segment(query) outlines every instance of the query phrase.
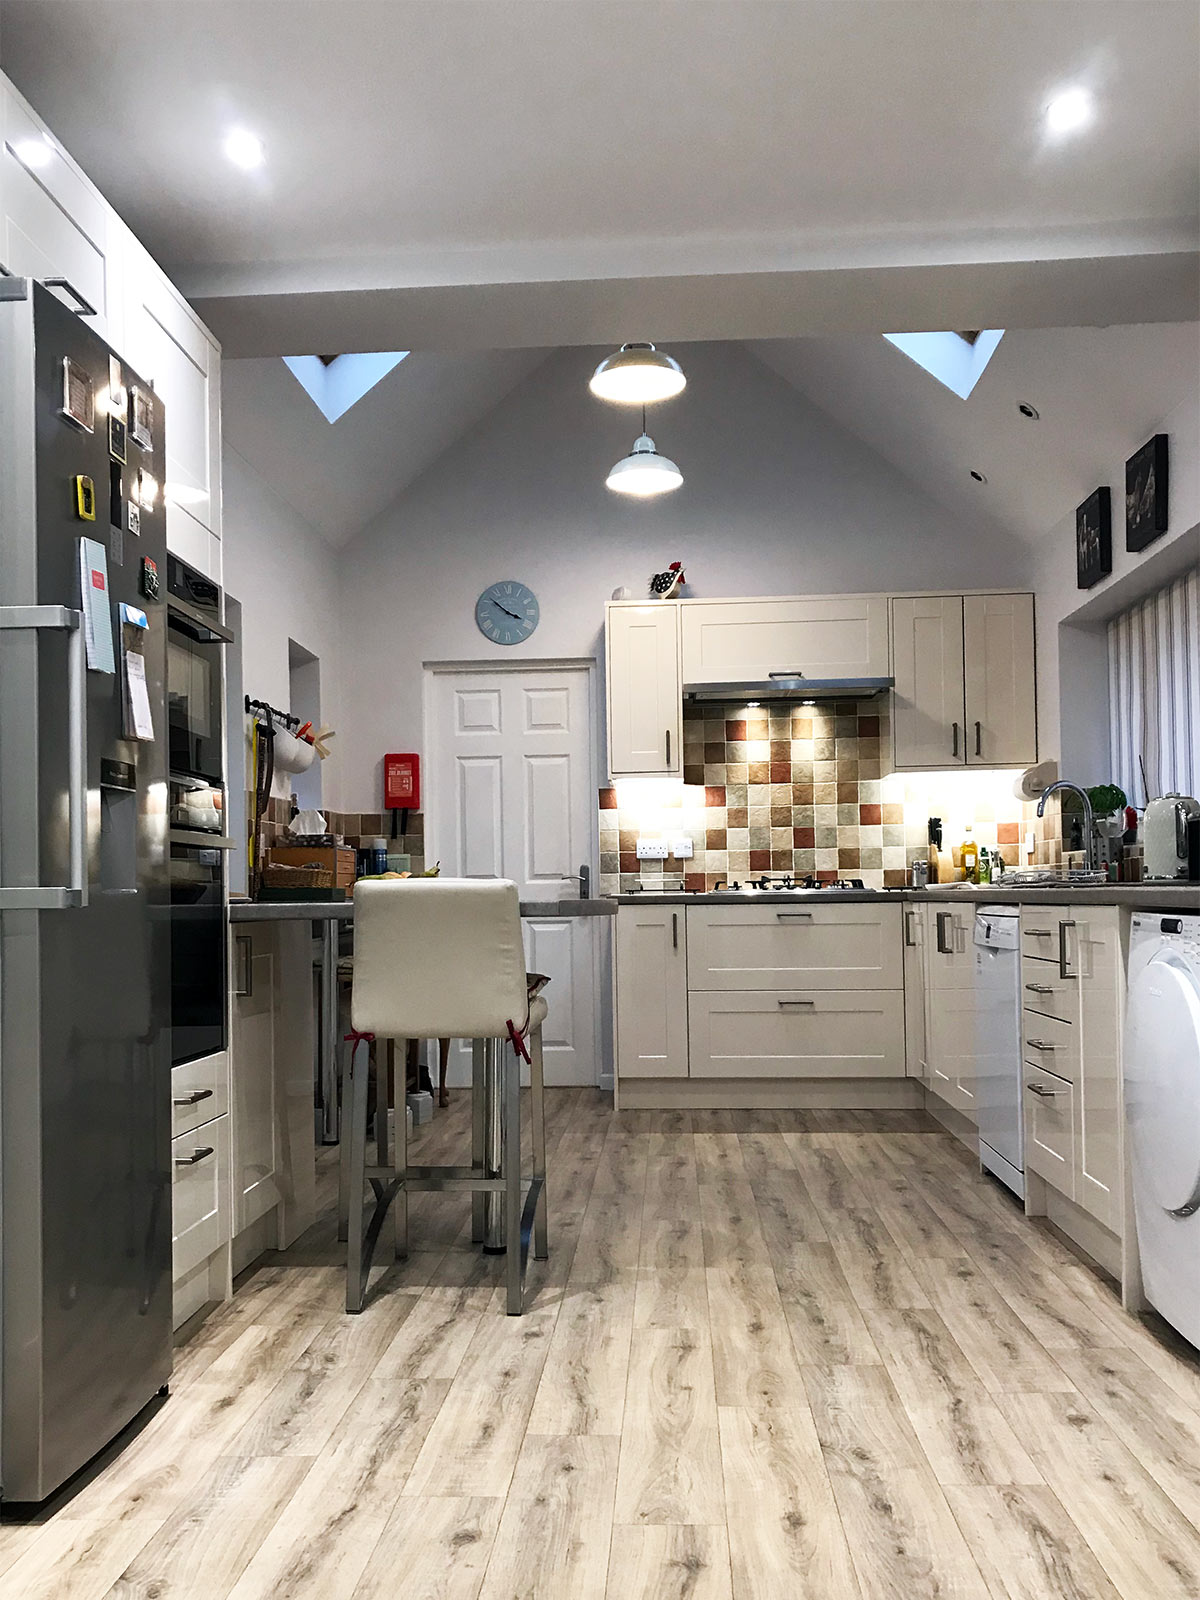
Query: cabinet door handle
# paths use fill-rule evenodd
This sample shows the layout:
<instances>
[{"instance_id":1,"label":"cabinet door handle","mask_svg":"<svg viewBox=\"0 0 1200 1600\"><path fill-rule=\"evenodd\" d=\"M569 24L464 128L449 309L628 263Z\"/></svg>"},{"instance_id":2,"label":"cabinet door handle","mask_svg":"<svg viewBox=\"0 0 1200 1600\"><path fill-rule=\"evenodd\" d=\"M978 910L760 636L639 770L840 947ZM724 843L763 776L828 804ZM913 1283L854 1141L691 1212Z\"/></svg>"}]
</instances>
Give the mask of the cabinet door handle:
<instances>
[{"instance_id":1,"label":"cabinet door handle","mask_svg":"<svg viewBox=\"0 0 1200 1600\"><path fill-rule=\"evenodd\" d=\"M665 732L665 764L669 769L671 765L671 734L669 728Z\"/></svg>"},{"instance_id":2,"label":"cabinet door handle","mask_svg":"<svg viewBox=\"0 0 1200 1600\"><path fill-rule=\"evenodd\" d=\"M86 317L93 317L97 315L97 310L65 276L53 276L42 279L43 284L46 288L59 289L67 294L75 301L77 314Z\"/></svg>"},{"instance_id":3,"label":"cabinet door handle","mask_svg":"<svg viewBox=\"0 0 1200 1600\"><path fill-rule=\"evenodd\" d=\"M981 742L981 721L975 720L975 753L977 757L981 757L982 753Z\"/></svg>"},{"instance_id":4,"label":"cabinet door handle","mask_svg":"<svg viewBox=\"0 0 1200 1600\"><path fill-rule=\"evenodd\" d=\"M959 752L959 724L956 719L952 724L952 755L957 759Z\"/></svg>"},{"instance_id":5,"label":"cabinet door handle","mask_svg":"<svg viewBox=\"0 0 1200 1600\"><path fill-rule=\"evenodd\" d=\"M235 939L235 945L241 956L241 974L234 991L237 997L248 998L253 996L253 974L252 939L250 935L237 935Z\"/></svg>"},{"instance_id":6,"label":"cabinet door handle","mask_svg":"<svg viewBox=\"0 0 1200 1600\"><path fill-rule=\"evenodd\" d=\"M805 674L800 669L786 669L780 670L769 671L768 678L773 679L783 679L787 680L800 679L804 678Z\"/></svg>"},{"instance_id":7,"label":"cabinet door handle","mask_svg":"<svg viewBox=\"0 0 1200 1600\"><path fill-rule=\"evenodd\" d=\"M1059 921L1058 930L1058 937L1059 951L1058 956L1060 976L1065 980L1075 978L1079 975L1069 970L1069 945L1068 930L1076 926L1073 920L1068 919Z\"/></svg>"},{"instance_id":8,"label":"cabinet door handle","mask_svg":"<svg viewBox=\"0 0 1200 1600\"><path fill-rule=\"evenodd\" d=\"M673 912L671 920L672 922L672 946L674 950L678 950L678 913Z\"/></svg>"},{"instance_id":9,"label":"cabinet door handle","mask_svg":"<svg viewBox=\"0 0 1200 1600\"><path fill-rule=\"evenodd\" d=\"M1045 938L1050 938L1052 935L1050 929L1038 929L1030 928L1024 930L1024 937Z\"/></svg>"},{"instance_id":10,"label":"cabinet door handle","mask_svg":"<svg viewBox=\"0 0 1200 1600\"><path fill-rule=\"evenodd\" d=\"M1054 994L1053 986L1033 983L1027 983L1025 986L1026 990L1038 994Z\"/></svg>"},{"instance_id":11,"label":"cabinet door handle","mask_svg":"<svg viewBox=\"0 0 1200 1600\"><path fill-rule=\"evenodd\" d=\"M213 1097L214 1092L211 1088L197 1089L188 1095L173 1098L173 1106L178 1107L188 1107L193 1106L208 1098Z\"/></svg>"},{"instance_id":12,"label":"cabinet door handle","mask_svg":"<svg viewBox=\"0 0 1200 1600\"><path fill-rule=\"evenodd\" d=\"M188 1167L199 1163L214 1154L214 1147L201 1147L194 1150L191 1156L183 1158L176 1158L174 1163L176 1167Z\"/></svg>"},{"instance_id":13,"label":"cabinet door handle","mask_svg":"<svg viewBox=\"0 0 1200 1600\"><path fill-rule=\"evenodd\" d=\"M1053 1098L1057 1096L1058 1092L1035 1082L1029 1082L1026 1086L1029 1091L1042 1098Z\"/></svg>"},{"instance_id":14,"label":"cabinet door handle","mask_svg":"<svg viewBox=\"0 0 1200 1600\"><path fill-rule=\"evenodd\" d=\"M781 999L776 1002L780 1009L794 1008L792 1007L801 1008L805 1007L812 1008L816 1006L816 1001L812 999Z\"/></svg>"},{"instance_id":15,"label":"cabinet door handle","mask_svg":"<svg viewBox=\"0 0 1200 1600\"><path fill-rule=\"evenodd\" d=\"M780 911L776 913L778 921L800 920L811 921L813 916L812 912Z\"/></svg>"},{"instance_id":16,"label":"cabinet door handle","mask_svg":"<svg viewBox=\"0 0 1200 1600\"><path fill-rule=\"evenodd\" d=\"M937 952L948 955L953 953L952 945L946 942L946 927L952 920L953 913L949 912L937 912L936 917L936 934Z\"/></svg>"},{"instance_id":17,"label":"cabinet door handle","mask_svg":"<svg viewBox=\"0 0 1200 1600\"><path fill-rule=\"evenodd\" d=\"M915 912L907 910L904 915L904 940L906 947L916 948L916 941L912 936L912 929Z\"/></svg>"},{"instance_id":18,"label":"cabinet door handle","mask_svg":"<svg viewBox=\"0 0 1200 1600\"><path fill-rule=\"evenodd\" d=\"M1058 1047L1052 1042L1045 1041L1040 1039L1030 1038L1026 1042L1028 1046L1042 1052L1054 1052Z\"/></svg>"}]
</instances>

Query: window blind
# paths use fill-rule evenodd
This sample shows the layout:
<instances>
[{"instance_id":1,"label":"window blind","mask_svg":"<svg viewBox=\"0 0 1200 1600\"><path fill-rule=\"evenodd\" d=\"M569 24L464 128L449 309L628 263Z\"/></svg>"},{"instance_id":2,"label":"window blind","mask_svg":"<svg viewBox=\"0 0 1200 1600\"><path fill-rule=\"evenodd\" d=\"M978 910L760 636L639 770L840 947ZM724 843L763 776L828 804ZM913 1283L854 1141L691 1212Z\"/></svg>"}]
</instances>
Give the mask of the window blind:
<instances>
[{"instance_id":1,"label":"window blind","mask_svg":"<svg viewBox=\"0 0 1200 1600\"><path fill-rule=\"evenodd\" d=\"M1142 776L1142 763L1151 798L1171 792L1200 795L1200 569L1195 569L1111 619L1108 625L1108 658L1112 778L1123 787L1131 802L1142 808L1148 798Z\"/></svg>"}]
</instances>

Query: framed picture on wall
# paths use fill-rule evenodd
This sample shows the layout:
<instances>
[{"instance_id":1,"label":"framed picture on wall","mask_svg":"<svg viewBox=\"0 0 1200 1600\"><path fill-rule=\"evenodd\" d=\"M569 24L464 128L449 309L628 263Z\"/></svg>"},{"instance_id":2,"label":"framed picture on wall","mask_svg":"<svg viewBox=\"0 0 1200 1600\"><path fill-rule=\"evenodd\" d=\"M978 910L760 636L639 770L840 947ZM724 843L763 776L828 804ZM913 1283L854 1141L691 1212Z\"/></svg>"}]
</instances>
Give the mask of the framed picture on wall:
<instances>
[{"instance_id":1,"label":"framed picture on wall","mask_svg":"<svg viewBox=\"0 0 1200 1600\"><path fill-rule=\"evenodd\" d=\"M1140 551L1168 529L1168 435L1157 434L1138 450L1126 463L1126 550L1132 552Z\"/></svg>"},{"instance_id":2,"label":"framed picture on wall","mask_svg":"<svg viewBox=\"0 0 1200 1600\"><path fill-rule=\"evenodd\" d=\"M1112 571L1111 508L1111 495L1108 487L1097 488L1076 510L1077 585L1081 589L1089 589Z\"/></svg>"}]
</instances>

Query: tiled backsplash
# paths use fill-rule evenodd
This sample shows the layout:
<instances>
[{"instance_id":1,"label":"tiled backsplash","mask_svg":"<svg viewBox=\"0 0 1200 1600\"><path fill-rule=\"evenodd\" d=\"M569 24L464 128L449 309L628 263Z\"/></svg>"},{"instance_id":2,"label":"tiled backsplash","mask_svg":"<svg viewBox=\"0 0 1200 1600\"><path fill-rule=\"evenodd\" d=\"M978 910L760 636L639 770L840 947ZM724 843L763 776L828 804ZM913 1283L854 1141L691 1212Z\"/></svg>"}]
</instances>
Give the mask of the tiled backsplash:
<instances>
[{"instance_id":1,"label":"tiled backsplash","mask_svg":"<svg viewBox=\"0 0 1200 1600\"><path fill-rule=\"evenodd\" d=\"M997 849L1011 866L1022 860L1022 838L1031 827L1037 839L1036 861L1059 859L1057 807L1036 820L1034 805L1013 795L1013 774L979 771L884 776L890 737L886 701L871 699L795 707L737 709L689 706L684 711L684 780L632 779L600 792L600 893L614 893L684 876L686 888L702 890L763 873L862 878L870 888L904 884L910 862L928 855L928 817L942 816L945 848L958 847L968 821L980 846ZM689 860L637 861L637 836L691 839L695 855Z\"/></svg>"},{"instance_id":2,"label":"tiled backsplash","mask_svg":"<svg viewBox=\"0 0 1200 1600\"><path fill-rule=\"evenodd\" d=\"M410 870L415 874L423 873L425 867L423 815L418 811L408 812L406 832L395 839L390 834L391 822L390 813L368 814L324 811L329 832L355 848L364 842L379 837L385 838L390 852L410 855ZM263 825L263 847L288 843L287 830L292 811L291 802L273 797L269 802L267 815ZM253 796L248 796L249 815L253 810Z\"/></svg>"}]
</instances>

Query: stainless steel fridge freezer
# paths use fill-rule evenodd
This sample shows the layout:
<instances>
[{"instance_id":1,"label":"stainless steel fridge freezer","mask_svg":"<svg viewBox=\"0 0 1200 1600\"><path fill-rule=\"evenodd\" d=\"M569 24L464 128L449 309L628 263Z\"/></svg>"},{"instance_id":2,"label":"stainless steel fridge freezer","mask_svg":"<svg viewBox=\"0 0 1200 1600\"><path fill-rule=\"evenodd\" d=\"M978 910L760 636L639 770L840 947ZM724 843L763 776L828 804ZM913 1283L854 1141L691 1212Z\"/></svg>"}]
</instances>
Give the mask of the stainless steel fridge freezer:
<instances>
[{"instance_id":1,"label":"stainless steel fridge freezer","mask_svg":"<svg viewBox=\"0 0 1200 1600\"><path fill-rule=\"evenodd\" d=\"M164 412L149 383L118 361L80 315L32 280L0 279L0 1493L7 1502L43 1501L112 1439L168 1381L171 1362L171 1204L167 734L164 690L165 604L154 583L165 571Z\"/></svg>"}]
</instances>

